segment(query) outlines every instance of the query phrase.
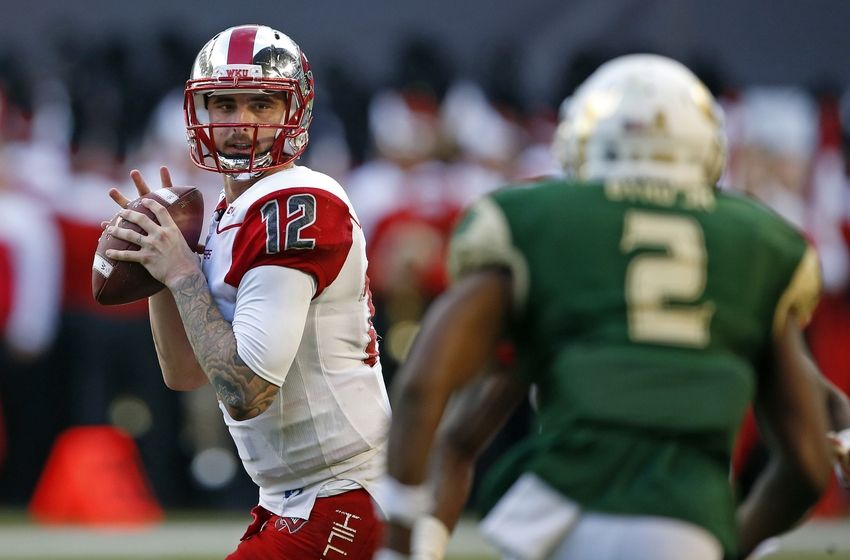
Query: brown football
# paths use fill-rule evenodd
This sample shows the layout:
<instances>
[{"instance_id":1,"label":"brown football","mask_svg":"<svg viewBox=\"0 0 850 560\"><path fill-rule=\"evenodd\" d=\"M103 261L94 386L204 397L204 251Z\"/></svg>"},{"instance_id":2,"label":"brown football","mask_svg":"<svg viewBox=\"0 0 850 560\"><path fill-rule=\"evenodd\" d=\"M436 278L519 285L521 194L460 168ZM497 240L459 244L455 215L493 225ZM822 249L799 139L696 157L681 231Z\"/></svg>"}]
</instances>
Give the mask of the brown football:
<instances>
[{"instance_id":1,"label":"brown football","mask_svg":"<svg viewBox=\"0 0 850 560\"><path fill-rule=\"evenodd\" d=\"M94 299L99 303L105 305L125 304L148 297L163 289L164 285L154 279L140 263L113 260L105 256L107 249L126 250L138 250L139 246L107 234L105 230L99 238L92 269L92 287ZM150 198L165 206L189 245L194 250L197 246L204 218L204 204L202 194L195 187L184 186L158 189L140 197L128 204L128 208L143 213L158 223L152 211L141 204L141 199ZM122 219L116 214L109 224L143 233L142 228L133 223Z\"/></svg>"}]
</instances>

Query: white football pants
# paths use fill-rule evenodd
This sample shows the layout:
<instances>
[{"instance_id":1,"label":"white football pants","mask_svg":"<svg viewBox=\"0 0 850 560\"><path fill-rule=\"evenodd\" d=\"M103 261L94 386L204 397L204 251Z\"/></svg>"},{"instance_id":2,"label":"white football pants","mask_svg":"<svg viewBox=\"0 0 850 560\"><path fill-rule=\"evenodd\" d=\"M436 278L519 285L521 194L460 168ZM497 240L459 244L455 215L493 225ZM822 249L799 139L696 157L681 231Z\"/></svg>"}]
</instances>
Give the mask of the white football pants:
<instances>
[{"instance_id":1,"label":"white football pants","mask_svg":"<svg viewBox=\"0 0 850 560\"><path fill-rule=\"evenodd\" d=\"M511 488L482 522L480 528L486 539L495 545L506 560L722 560L723 554L720 542L704 528L682 521L664 517L619 515L583 511L533 474L524 474Z\"/></svg>"}]
</instances>

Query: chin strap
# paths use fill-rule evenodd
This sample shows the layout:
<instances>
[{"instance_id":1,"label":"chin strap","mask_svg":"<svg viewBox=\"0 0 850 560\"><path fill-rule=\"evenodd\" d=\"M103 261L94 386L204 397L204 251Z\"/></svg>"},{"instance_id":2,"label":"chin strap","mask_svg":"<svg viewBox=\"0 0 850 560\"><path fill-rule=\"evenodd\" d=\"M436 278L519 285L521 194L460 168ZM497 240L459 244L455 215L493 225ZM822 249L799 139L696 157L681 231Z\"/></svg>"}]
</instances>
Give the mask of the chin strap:
<instances>
[{"instance_id":1,"label":"chin strap","mask_svg":"<svg viewBox=\"0 0 850 560\"><path fill-rule=\"evenodd\" d=\"M241 181L256 180L260 178L265 174L265 170L262 171L249 173L245 172L236 174L229 174L233 180L237 181Z\"/></svg>"}]
</instances>

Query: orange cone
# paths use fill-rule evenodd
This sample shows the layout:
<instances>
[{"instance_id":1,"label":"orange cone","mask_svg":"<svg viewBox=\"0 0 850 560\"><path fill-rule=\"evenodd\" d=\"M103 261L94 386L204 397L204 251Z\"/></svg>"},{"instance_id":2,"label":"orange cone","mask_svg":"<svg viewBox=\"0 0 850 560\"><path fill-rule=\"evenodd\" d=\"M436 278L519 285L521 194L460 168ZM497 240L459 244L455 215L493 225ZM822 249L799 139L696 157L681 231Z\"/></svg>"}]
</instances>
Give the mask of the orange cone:
<instances>
[{"instance_id":1,"label":"orange cone","mask_svg":"<svg viewBox=\"0 0 850 560\"><path fill-rule=\"evenodd\" d=\"M135 443L129 435L111 426L88 426L71 428L62 433L55 443L30 503L29 510L35 520L44 523L71 523L93 525L143 525L161 520L163 512L149 488Z\"/></svg>"}]
</instances>

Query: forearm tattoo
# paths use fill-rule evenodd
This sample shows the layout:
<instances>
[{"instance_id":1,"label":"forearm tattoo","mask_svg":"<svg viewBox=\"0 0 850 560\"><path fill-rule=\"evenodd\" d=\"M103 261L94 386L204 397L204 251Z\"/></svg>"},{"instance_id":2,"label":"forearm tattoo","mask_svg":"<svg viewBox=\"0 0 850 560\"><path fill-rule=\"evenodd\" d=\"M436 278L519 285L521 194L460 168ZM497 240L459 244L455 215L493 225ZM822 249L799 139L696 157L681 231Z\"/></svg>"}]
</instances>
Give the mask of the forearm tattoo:
<instances>
[{"instance_id":1,"label":"forearm tattoo","mask_svg":"<svg viewBox=\"0 0 850 560\"><path fill-rule=\"evenodd\" d=\"M244 362L237 353L236 340L231 326L223 317L212 299L205 277L200 273L182 279L172 290L187 336L201 367L209 379L219 398L235 420L254 418L268 407L278 391L278 387L257 376Z\"/></svg>"}]
</instances>

